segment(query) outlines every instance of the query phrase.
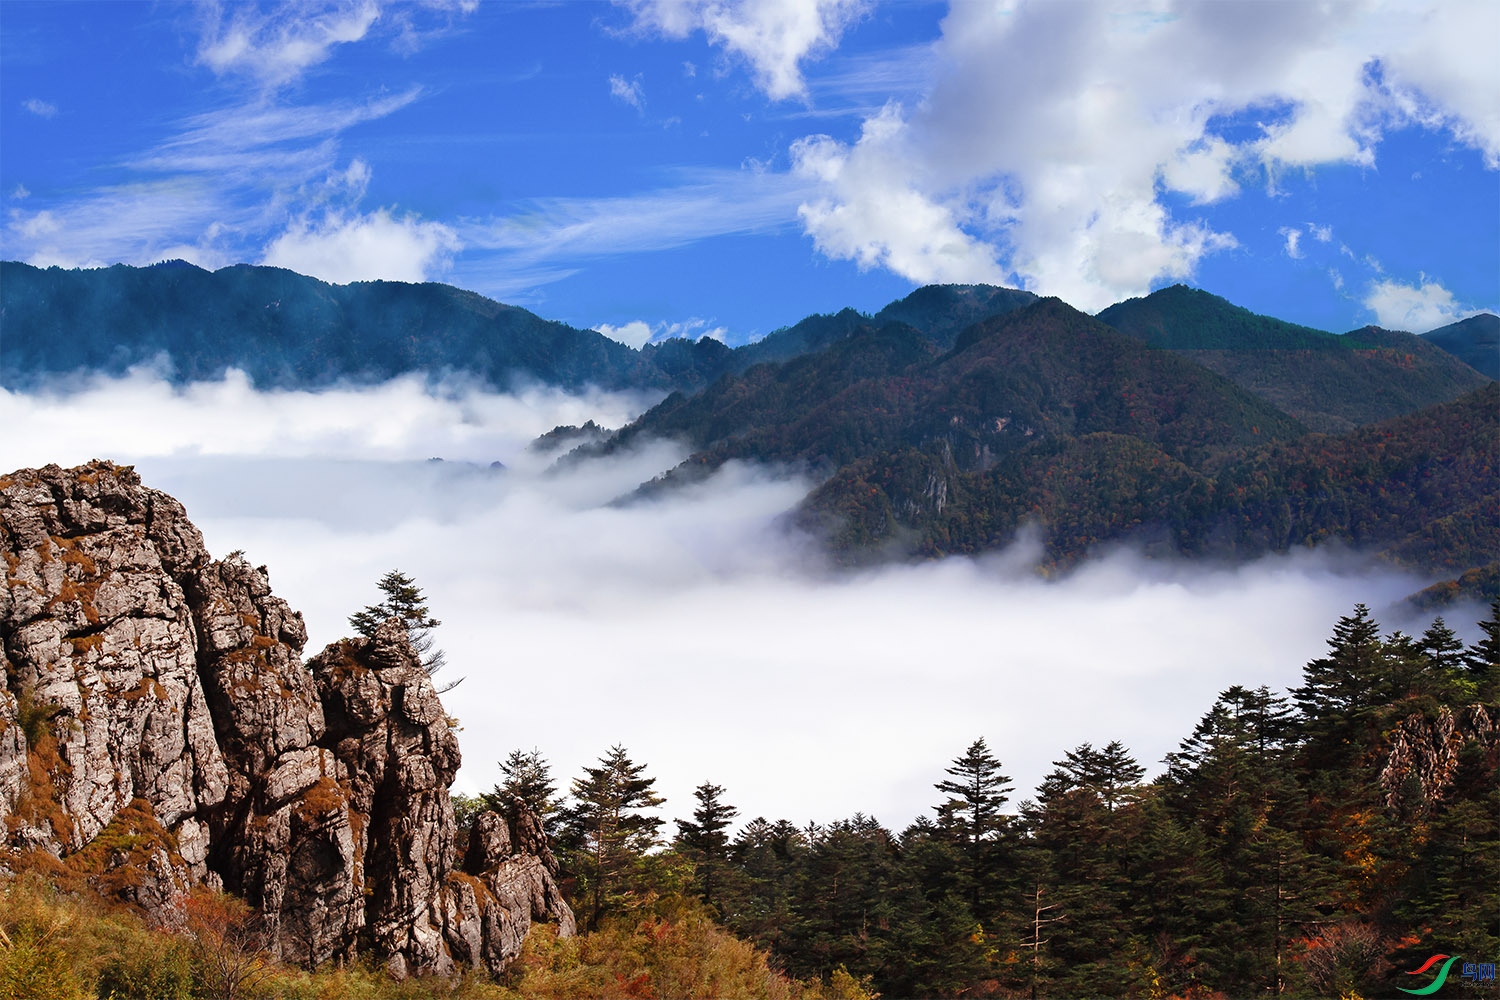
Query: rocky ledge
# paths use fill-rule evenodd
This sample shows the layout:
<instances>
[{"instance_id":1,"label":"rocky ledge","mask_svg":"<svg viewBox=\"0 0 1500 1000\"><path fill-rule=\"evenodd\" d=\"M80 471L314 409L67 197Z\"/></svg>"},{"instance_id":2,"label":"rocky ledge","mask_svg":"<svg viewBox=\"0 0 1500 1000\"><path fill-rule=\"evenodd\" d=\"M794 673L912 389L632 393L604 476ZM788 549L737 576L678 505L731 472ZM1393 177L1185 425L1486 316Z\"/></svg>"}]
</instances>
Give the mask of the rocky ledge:
<instances>
[{"instance_id":1,"label":"rocky ledge","mask_svg":"<svg viewBox=\"0 0 1500 1000\"><path fill-rule=\"evenodd\" d=\"M97 461L72 470L52 466L0 476L0 549L7 585L0 589L0 651L6 679L0 694L0 869L47 866L74 874L169 926L181 919L183 901L196 883L233 892L260 910L273 953L306 966L372 953L398 975L452 972L460 963L500 970L516 956L533 920L555 921L564 936L574 932L574 919L555 881L556 866L535 815L480 815L468 844L459 846L449 788L461 760L441 702L401 624L392 618L370 638L340 640L304 663L306 632L301 616L271 593L265 567L253 567L238 555L213 561L181 503L142 484L133 469Z\"/></svg>"}]
</instances>

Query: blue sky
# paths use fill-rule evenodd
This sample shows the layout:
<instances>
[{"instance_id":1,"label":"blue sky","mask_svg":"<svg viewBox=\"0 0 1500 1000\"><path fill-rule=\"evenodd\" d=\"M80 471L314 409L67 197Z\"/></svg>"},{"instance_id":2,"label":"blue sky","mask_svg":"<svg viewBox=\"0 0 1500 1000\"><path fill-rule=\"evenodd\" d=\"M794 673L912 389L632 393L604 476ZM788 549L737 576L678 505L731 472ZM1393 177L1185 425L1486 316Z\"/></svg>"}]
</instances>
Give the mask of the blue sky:
<instances>
[{"instance_id":1,"label":"blue sky","mask_svg":"<svg viewBox=\"0 0 1500 1000\"><path fill-rule=\"evenodd\" d=\"M1058 295L1087 311L1182 280L1259 311L1341 332L1369 322L1421 331L1500 304L1500 19L1493 4L1144 4L878 3L865 0L628 0L618 3L31 3L6 0L0 21L0 254L41 264L89 266L184 257L204 266L270 262L339 282L375 277L445 281L624 339L712 333L736 344L817 311L876 308L927 281L991 281Z\"/></svg>"}]
</instances>

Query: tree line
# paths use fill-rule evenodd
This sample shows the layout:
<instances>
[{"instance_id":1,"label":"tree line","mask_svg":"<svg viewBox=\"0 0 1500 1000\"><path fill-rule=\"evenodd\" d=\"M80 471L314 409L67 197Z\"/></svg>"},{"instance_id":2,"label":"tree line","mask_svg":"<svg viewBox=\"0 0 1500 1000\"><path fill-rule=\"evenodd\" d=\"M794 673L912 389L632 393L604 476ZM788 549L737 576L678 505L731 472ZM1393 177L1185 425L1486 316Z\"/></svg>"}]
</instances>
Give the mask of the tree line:
<instances>
[{"instance_id":1,"label":"tree line","mask_svg":"<svg viewBox=\"0 0 1500 1000\"><path fill-rule=\"evenodd\" d=\"M1031 798L1013 802L1014 785L985 738L975 739L948 765L931 810L898 832L863 814L824 825L740 818L725 789L707 780L696 789L691 818L677 818L669 839L652 776L619 745L560 792L538 750L511 752L493 791L475 799L457 798L461 821L484 806L511 812L522 803L542 817L582 928L646 911L666 897L694 897L730 931L769 951L789 976L824 979L841 969L886 996L1354 996L1414 984L1405 974L1436 953L1493 963L1500 954L1500 781L1500 606L1497 601L1473 645L1465 645L1440 617L1418 637L1382 630L1363 604L1336 622L1326 654L1305 664L1301 684L1284 693L1235 686L1223 691L1154 779L1118 740L1066 750Z\"/></svg>"}]
</instances>

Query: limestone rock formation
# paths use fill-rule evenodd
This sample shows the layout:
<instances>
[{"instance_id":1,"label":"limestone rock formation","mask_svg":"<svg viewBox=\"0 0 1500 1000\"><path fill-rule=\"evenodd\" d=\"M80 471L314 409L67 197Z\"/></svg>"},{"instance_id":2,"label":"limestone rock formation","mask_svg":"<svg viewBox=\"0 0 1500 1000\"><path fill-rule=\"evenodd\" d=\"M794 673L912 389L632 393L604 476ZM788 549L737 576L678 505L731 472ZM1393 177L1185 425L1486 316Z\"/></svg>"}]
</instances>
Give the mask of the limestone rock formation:
<instances>
[{"instance_id":1,"label":"limestone rock formation","mask_svg":"<svg viewBox=\"0 0 1500 1000\"><path fill-rule=\"evenodd\" d=\"M311 965L370 949L397 974L447 973L463 962L500 970L516 955L532 920L553 920L571 934L574 920L555 882L556 867L536 816L484 817L480 846L470 845L464 872L453 871L455 823L448 791L461 759L440 700L398 620L385 622L373 638L340 641L304 664L302 617L270 592L265 567L254 568L238 555L215 562L179 502L143 486L131 468L96 462L70 471L54 466L0 476L0 548L7 586L0 588L0 647L6 679L0 690L0 869L43 857L169 924L179 919L182 899L195 882L236 892L261 911L273 948L282 958Z\"/></svg>"}]
</instances>

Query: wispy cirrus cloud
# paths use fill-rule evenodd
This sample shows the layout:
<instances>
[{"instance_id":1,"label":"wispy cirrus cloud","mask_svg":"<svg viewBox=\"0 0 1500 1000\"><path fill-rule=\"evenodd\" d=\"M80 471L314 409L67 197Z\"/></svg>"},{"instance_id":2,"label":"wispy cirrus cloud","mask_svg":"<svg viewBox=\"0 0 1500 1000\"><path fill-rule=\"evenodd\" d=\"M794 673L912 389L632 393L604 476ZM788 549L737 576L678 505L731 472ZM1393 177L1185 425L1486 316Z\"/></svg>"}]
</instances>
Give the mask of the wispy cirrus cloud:
<instances>
[{"instance_id":1,"label":"wispy cirrus cloud","mask_svg":"<svg viewBox=\"0 0 1500 1000\"><path fill-rule=\"evenodd\" d=\"M56 104L32 97L21 102L21 107L31 114L44 119L55 117L58 111Z\"/></svg>"},{"instance_id":2,"label":"wispy cirrus cloud","mask_svg":"<svg viewBox=\"0 0 1500 1000\"><path fill-rule=\"evenodd\" d=\"M11 206L0 232L5 254L43 265L92 266L118 262L144 264L177 256L210 268L237 261L263 260L298 267L330 280L386 277L419 280L441 271L457 244L452 228L384 208L361 208L371 170L358 156L341 163L340 137L351 128L388 117L417 101L424 91L416 86L366 97L305 103L288 96L291 85L341 47L382 37L407 46L418 44L430 21L444 26L474 10L473 2L436 0L396 11L373 0L327 3L207 4L197 9L197 62L218 76L217 107L181 118L160 141L103 166L110 183Z\"/></svg>"},{"instance_id":3,"label":"wispy cirrus cloud","mask_svg":"<svg viewBox=\"0 0 1500 1000\"><path fill-rule=\"evenodd\" d=\"M682 172L677 183L638 194L603 198L551 198L526 201L504 216L455 222L454 229L463 246L476 253L457 268L493 294L504 294L568 276L581 262L615 255L672 249L714 236L770 232L794 224L796 207L812 190L804 179L785 173L746 168L738 170L703 170Z\"/></svg>"},{"instance_id":4,"label":"wispy cirrus cloud","mask_svg":"<svg viewBox=\"0 0 1500 1000\"><path fill-rule=\"evenodd\" d=\"M270 87L292 82L308 69L328 59L334 47L362 40L380 15L380 5L370 0L329 4L284 3L265 8L256 5L211 3L203 7L202 35L197 54L199 62L220 74L244 74Z\"/></svg>"},{"instance_id":5,"label":"wispy cirrus cloud","mask_svg":"<svg viewBox=\"0 0 1500 1000\"><path fill-rule=\"evenodd\" d=\"M261 258L274 246L283 251L319 233L331 234L346 226L365 190L370 170L359 158L339 166L339 135L350 127L387 116L417 100L421 91L413 89L368 100L290 107L259 99L189 116L158 145L126 158L118 167L130 179L69 198L25 208L11 207L4 229L6 252L39 265L94 266L119 262L145 264L177 256L208 267ZM382 259L369 253L352 255L347 266L324 269L359 276L358 264ZM356 231L369 235L390 230L377 215ZM358 239L323 246L343 245L352 252L365 244ZM363 277L390 277L392 272L383 270Z\"/></svg>"}]
</instances>

